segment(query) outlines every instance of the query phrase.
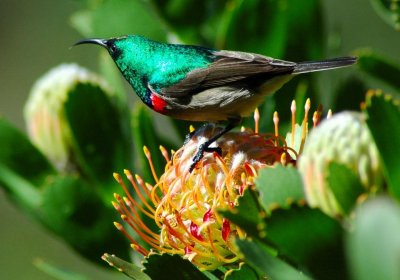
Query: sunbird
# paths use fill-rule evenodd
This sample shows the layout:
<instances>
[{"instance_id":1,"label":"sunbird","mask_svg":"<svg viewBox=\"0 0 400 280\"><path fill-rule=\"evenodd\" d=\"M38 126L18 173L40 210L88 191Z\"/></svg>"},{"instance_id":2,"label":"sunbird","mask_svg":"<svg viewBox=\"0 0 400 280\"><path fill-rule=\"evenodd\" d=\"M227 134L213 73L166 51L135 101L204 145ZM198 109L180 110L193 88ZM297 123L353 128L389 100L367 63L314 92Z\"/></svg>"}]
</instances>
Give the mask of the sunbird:
<instances>
[{"instance_id":1,"label":"sunbird","mask_svg":"<svg viewBox=\"0 0 400 280\"><path fill-rule=\"evenodd\" d=\"M79 41L74 45L87 44L95 44L106 48L122 74L142 101L154 111L178 119L192 121L214 122L227 121L227 125L207 141L200 145L190 168L190 173L203 156L204 152L217 152L221 154L221 150L217 147L209 147L212 143L239 124L241 119L251 114L258 105L263 102L264 97L275 92L294 76L299 74L350 66L356 62L356 57L342 57L318 61L310 61L298 63L276 59L259 54L237 51L219 50L193 45L171 44L157 42L138 35L130 35L121 37L106 39L86 39Z\"/></svg>"}]
</instances>

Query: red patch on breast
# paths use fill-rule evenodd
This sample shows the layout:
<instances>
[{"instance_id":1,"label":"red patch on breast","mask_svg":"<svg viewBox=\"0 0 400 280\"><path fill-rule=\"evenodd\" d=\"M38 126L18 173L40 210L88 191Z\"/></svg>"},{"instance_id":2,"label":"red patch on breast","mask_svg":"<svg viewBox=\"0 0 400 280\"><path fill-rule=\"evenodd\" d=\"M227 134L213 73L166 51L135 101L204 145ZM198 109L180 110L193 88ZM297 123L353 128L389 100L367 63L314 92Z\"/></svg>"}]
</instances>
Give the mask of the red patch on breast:
<instances>
[{"instance_id":1,"label":"red patch on breast","mask_svg":"<svg viewBox=\"0 0 400 280\"><path fill-rule=\"evenodd\" d=\"M150 97L152 104L153 109L158 112L161 113L162 113L166 110L164 110L167 104L168 103L157 95L153 93L152 93Z\"/></svg>"}]
</instances>

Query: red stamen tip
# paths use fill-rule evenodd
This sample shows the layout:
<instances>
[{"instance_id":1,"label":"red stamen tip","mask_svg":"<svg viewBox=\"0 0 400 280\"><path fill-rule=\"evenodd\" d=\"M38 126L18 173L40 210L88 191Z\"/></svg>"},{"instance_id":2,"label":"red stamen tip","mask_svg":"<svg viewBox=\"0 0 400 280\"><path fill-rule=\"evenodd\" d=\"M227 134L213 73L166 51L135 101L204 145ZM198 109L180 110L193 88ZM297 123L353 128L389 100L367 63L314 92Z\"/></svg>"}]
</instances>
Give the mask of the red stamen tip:
<instances>
[{"instance_id":1,"label":"red stamen tip","mask_svg":"<svg viewBox=\"0 0 400 280\"><path fill-rule=\"evenodd\" d=\"M203 218L203 222L206 222L211 220L213 216L211 209L211 208L204 214Z\"/></svg>"},{"instance_id":2,"label":"red stamen tip","mask_svg":"<svg viewBox=\"0 0 400 280\"><path fill-rule=\"evenodd\" d=\"M224 241L226 241L230 233L230 222L226 219L224 217L222 227L222 237Z\"/></svg>"},{"instance_id":3,"label":"red stamen tip","mask_svg":"<svg viewBox=\"0 0 400 280\"><path fill-rule=\"evenodd\" d=\"M245 170L248 176L254 176L253 170L248 162L245 162L244 165Z\"/></svg>"},{"instance_id":4,"label":"red stamen tip","mask_svg":"<svg viewBox=\"0 0 400 280\"><path fill-rule=\"evenodd\" d=\"M186 246L184 249L185 255L188 255L192 253L192 246Z\"/></svg>"},{"instance_id":5,"label":"red stamen tip","mask_svg":"<svg viewBox=\"0 0 400 280\"><path fill-rule=\"evenodd\" d=\"M200 240L203 240L203 238L199 232L198 229L199 229L197 224L196 224L192 221L190 225L190 233L196 238Z\"/></svg>"}]
</instances>

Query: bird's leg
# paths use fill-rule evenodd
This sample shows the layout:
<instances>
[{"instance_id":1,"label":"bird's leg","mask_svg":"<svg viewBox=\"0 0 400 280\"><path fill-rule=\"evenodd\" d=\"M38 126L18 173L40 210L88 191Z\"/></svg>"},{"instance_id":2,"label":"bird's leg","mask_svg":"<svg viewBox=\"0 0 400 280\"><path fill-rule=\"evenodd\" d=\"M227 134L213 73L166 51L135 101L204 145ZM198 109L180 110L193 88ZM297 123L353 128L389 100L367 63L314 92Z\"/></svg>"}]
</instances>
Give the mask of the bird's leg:
<instances>
[{"instance_id":1,"label":"bird's leg","mask_svg":"<svg viewBox=\"0 0 400 280\"><path fill-rule=\"evenodd\" d=\"M233 119L229 119L229 122L226 127L225 127L219 132L207 141L200 145L196 154L193 159L193 163L191 165L188 172L192 172L195 167L199 161L203 158L204 154L204 152L216 152L220 155L222 155L222 151L220 147L208 147L222 136L231 130L239 124L241 119L239 118L231 118Z\"/></svg>"}]
</instances>

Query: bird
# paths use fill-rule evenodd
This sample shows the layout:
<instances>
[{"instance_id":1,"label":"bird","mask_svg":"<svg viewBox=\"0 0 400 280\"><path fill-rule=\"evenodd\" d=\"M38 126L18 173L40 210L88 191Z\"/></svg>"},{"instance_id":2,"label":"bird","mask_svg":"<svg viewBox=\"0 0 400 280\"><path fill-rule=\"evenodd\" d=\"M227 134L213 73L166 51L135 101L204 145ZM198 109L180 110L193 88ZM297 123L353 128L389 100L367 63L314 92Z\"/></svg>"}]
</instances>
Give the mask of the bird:
<instances>
[{"instance_id":1,"label":"bird","mask_svg":"<svg viewBox=\"0 0 400 280\"><path fill-rule=\"evenodd\" d=\"M349 56L317 61L294 62L277 59L259 54L247 52L214 49L200 46L157 42L139 35L128 35L106 39L91 38L78 41L73 45L92 44L100 45L106 49L124 77L142 101L151 109L161 114L181 120L219 123L224 121L228 124L221 130L200 145L191 165L189 171L193 170L206 152L222 152L219 147L210 147L216 140L239 124L241 119L251 114L257 106L263 102L265 96L274 93L293 77L299 74L332 69L353 65L356 61L357 57Z\"/></svg>"}]
</instances>

